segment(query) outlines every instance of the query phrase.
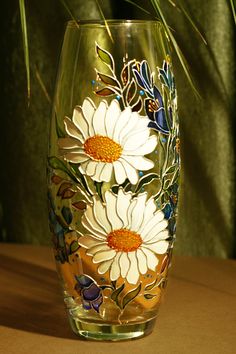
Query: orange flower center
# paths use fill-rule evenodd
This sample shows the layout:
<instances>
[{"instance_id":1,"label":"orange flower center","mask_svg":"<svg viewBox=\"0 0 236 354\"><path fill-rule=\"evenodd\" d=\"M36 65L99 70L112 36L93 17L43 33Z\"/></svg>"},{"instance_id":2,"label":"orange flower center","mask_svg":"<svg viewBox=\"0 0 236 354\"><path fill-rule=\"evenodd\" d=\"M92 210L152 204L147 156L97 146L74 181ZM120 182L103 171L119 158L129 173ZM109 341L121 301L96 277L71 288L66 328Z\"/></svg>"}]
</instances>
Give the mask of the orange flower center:
<instances>
[{"instance_id":1,"label":"orange flower center","mask_svg":"<svg viewBox=\"0 0 236 354\"><path fill-rule=\"evenodd\" d=\"M104 136L95 135L95 136L89 138L85 141L84 146L84 151L91 157L95 160L103 162L110 163L115 161L118 160L121 155L122 151L122 149L121 145L117 143L108 137Z\"/></svg>"},{"instance_id":2,"label":"orange flower center","mask_svg":"<svg viewBox=\"0 0 236 354\"><path fill-rule=\"evenodd\" d=\"M142 243L142 240L140 235L135 232L125 229L117 229L119 230L115 230L108 234L107 239L108 245L109 247L118 251L129 252L134 251L139 248Z\"/></svg>"}]
</instances>

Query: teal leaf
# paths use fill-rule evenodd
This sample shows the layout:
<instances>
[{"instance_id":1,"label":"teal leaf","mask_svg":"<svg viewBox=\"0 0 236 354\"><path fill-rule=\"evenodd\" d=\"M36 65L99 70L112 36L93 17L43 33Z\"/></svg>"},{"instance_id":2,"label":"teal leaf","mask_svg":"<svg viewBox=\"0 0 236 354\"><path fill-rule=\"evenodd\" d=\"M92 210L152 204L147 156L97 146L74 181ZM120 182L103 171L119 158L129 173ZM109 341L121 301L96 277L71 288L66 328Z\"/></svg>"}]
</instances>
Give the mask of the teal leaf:
<instances>
[{"instance_id":1,"label":"teal leaf","mask_svg":"<svg viewBox=\"0 0 236 354\"><path fill-rule=\"evenodd\" d=\"M141 282L135 289L129 292L124 296L122 305L122 309L124 309L127 305L129 303L136 298L139 293L141 289Z\"/></svg>"}]
</instances>

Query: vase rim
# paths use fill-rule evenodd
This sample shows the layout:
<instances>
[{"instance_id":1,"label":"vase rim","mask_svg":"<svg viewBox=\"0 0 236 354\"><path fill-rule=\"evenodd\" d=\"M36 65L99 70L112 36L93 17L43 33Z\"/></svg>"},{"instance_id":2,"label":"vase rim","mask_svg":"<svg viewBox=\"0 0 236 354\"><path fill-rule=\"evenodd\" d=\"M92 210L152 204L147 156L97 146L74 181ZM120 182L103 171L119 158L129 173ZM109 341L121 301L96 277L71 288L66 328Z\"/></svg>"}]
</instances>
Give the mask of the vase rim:
<instances>
[{"instance_id":1,"label":"vase rim","mask_svg":"<svg viewBox=\"0 0 236 354\"><path fill-rule=\"evenodd\" d=\"M105 20L99 19L95 20L80 20L76 21L74 20L70 20L67 22L67 26L72 27L84 26L87 27L104 27L108 24L109 26L130 25L137 25L156 24L160 24L160 21L156 20L136 19L107 19Z\"/></svg>"}]
</instances>

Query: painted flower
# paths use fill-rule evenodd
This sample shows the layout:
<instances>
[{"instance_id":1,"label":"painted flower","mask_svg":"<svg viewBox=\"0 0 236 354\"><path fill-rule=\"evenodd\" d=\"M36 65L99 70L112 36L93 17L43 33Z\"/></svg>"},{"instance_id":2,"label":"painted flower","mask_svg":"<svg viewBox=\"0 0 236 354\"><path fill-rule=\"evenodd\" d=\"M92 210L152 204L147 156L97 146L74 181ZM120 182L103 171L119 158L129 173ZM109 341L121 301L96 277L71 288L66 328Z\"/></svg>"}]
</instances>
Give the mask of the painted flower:
<instances>
[{"instance_id":1,"label":"painted flower","mask_svg":"<svg viewBox=\"0 0 236 354\"><path fill-rule=\"evenodd\" d=\"M92 307L95 311L99 312L99 308L103 301L102 290L95 282L93 279L86 275L82 274L78 276L74 276L77 282L75 286L75 290L80 294L82 302L83 307L88 310L92 309Z\"/></svg>"},{"instance_id":2,"label":"painted flower","mask_svg":"<svg viewBox=\"0 0 236 354\"><path fill-rule=\"evenodd\" d=\"M167 228L168 222L164 218L164 213L157 210L154 198L152 197L147 200L147 192L143 193L132 199L132 194L124 192L120 187L117 196L110 191L105 192L105 205L98 199L94 198L93 205L88 207L82 218L82 223L88 234L83 235L79 238L78 243L87 250L86 254L92 257L93 263L98 264L98 273L103 274L109 271L111 281L115 281L120 277L125 278L129 284L136 284L139 278L140 274L144 275L149 269L155 271L158 261L157 254L164 254L167 250L170 243L166 240L169 236Z\"/></svg>"},{"instance_id":3,"label":"painted flower","mask_svg":"<svg viewBox=\"0 0 236 354\"><path fill-rule=\"evenodd\" d=\"M68 137L59 139L59 146L62 150L65 160L79 165L79 169L81 173L89 176L94 180L98 182L109 182L114 172L116 182L121 185L127 177L132 184L136 184L138 180L138 170L146 171L154 167L153 162L143 156L150 153L156 148L158 138L154 135L150 136L150 131L148 128L148 118L142 117L136 112L132 112L130 106L121 111L117 100L113 100L108 107L105 100L101 101L97 109L91 99L86 98L83 103L82 107L78 106L74 109L72 120L67 117L64 120L65 127Z\"/></svg>"},{"instance_id":4,"label":"painted flower","mask_svg":"<svg viewBox=\"0 0 236 354\"><path fill-rule=\"evenodd\" d=\"M152 128L159 131L163 134L168 135L169 133L169 128L167 124L166 114L165 112L163 100L162 96L159 90L155 85L153 88L153 98L154 99L150 98L145 99L145 109L148 116L151 121L148 125L149 128ZM171 117L171 110L169 113Z\"/></svg>"},{"instance_id":5,"label":"painted flower","mask_svg":"<svg viewBox=\"0 0 236 354\"><path fill-rule=\"evenodd\" d=\"M150 68L146 60L144 60L140 63L136 63L132 68L133 72L135 76L136 80L140 87L144 89L148 97L145 100L145 110L151 122L149 122L148 127L159 131L163 134L169 135L169 127L168 127L166 115L162 96L158 88L154 85L153 80L153 76L151 73ZM159 69L163 71L159 75L165 75L164 69ZM163 68L170 69L166 67L166 61ZM168 75L169 71L165 74Z\"/></svg>"}]
</instances>

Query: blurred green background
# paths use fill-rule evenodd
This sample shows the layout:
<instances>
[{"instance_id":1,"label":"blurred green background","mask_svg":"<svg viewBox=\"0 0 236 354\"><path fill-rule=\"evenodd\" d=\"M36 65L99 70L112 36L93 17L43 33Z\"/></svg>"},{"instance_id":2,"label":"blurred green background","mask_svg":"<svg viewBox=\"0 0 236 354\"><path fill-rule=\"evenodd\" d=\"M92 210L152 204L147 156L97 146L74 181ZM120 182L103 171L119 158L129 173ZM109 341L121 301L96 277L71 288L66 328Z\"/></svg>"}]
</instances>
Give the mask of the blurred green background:
<instances>
[{"instance_id":1,"label":"blurred green background","mask_svg":"<svg viewBox=\"0 0 236 354\"><path fill-rule=\"evenodd\" d=\"M203 43L183 14L175 9L165 0L160 1L170 26L175 30L174 34L190 66L192 75L203 99L198 100L194 95L174 54L173 59L178 92L181 139L182 170L177 239L174 253L199 256L236 257L235 214L235 156L234 149L235 137L234 133L235 71L235 26L228 2L224 0L183 0L182 2L208 42L208 47ZM0 152L1 167L0 180L0 240L6 242L49 244L50 238L47 218L46 181L46 167L49 125L51 113L51 105L58 61L66 22L69 18L68 13L59 0L25 0L28 24L31 77L31 100L28 108L25 72L18 1L10 0L5 4L1 4L2 27L1 36L1 73L2 77L1 94L2 100L1 107ZM133 6L121 0L99 0L106 18L152 18ZM66 0L76 19L97 19L102 17L95 0ZM148 0L140 0L139 4L155 14Z\"/></svg>"}]
</instances>

